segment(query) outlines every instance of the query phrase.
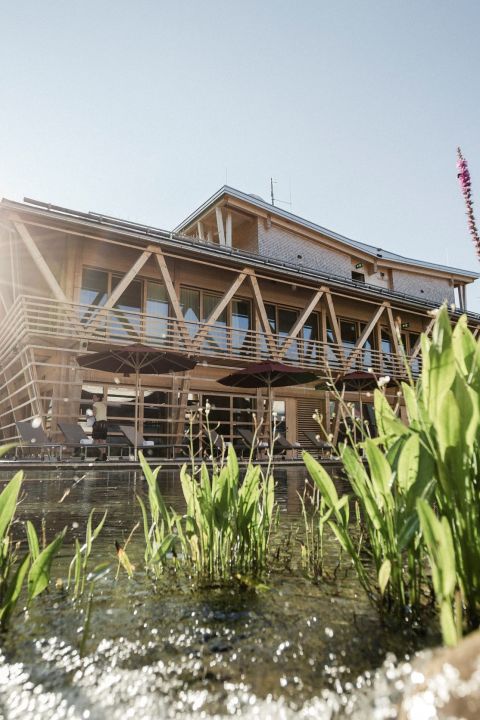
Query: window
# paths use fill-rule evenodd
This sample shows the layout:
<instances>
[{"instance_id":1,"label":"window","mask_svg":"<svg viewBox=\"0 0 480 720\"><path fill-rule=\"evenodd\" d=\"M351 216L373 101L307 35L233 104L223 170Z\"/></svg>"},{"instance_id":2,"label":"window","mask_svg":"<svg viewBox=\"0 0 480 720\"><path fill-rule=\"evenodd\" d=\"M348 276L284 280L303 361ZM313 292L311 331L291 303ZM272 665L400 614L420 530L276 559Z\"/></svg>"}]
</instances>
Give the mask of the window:
<instances>
[{"instance_id":1,"label":"window","mask_svg":"<svg viewBox=\"0 0 480 720\"><path fill-rule=\"evenodd\" d=\"M168 327L169 305L167 293L165 286L156 282L146 281L146 305L145 309L146 313L145 324L146 341L153 340L157 341L166 340L168 336Z\"/></svg>"},{"instance_id":2,"label":"window","mask_svg":"<svg viewBox=\"0 0 480 720\"><path fill-rule=\"evenodd\" d=\"M249 300L233 299L231 303L232 348L235 354L242 354L242 350L248 353L248 332L251 328L252 323L251 318L251 304Z\"/></svg>"},{"instance_id":3,"label":"window","mask_svg":"<svg viewBox=\"0 0 480 720\"><path fill-rule=\"evenodd\" d=\"M99 270L84 268L82 275L82 284L80 292L80 297L79 301L81 305L103 306L108 295L109 277L107 272ZM80 308L80 315L82 322L87 322L95 312L92 308Z\"/></svg>"},{"instance_id":4,"label":"window","mask_svg":"<svg viewBox=\"0 0 480 720\"><path fill-rule=\"evenodd\" d=\"M187 325L188 331L191 337L195 335L199 327L200 313L200 292L201 291L183 287L180 290L180 305Z\"/></svg>"},{"instance_id":5,"label":"window","mask_svg":"<svg viewBox=\"0 0 480 720\"><path fill-rule=\"evenodd\" d=\"M224 309L210 329L206 340L204 344L204 349L208 348L226 350L227 348L227 309ZM202 318L206 321L221 301L223 295L217 294L203 293L203 309Z\"/></svg>"},{"instance_id":6,"label":"window","mask_svg":"<svg viewBox=\"0 0 480 720\"><path fill-rule=\"evenodd\" d=\"M365 282L365 277L364 273L359 272L355 271L352 271L351 276L352 276L352 280L356 282Z\"/></svg>"},{"instance_id":7,"label":"window","mask_svg":"<svg viewBox=\"0 0 480 720\"><path fill-rule=\"evenodd\" d=\"M140 334L140 314L143 308L142 297L142 287L143 283L139 280L133 280L127 287L114 305L114 313L111 322L111 333L116 336L127 336L131 339L137 339ZM122 277L113 275L112 278L112 291L121 282Z\"/></svg>"}]
</instances>

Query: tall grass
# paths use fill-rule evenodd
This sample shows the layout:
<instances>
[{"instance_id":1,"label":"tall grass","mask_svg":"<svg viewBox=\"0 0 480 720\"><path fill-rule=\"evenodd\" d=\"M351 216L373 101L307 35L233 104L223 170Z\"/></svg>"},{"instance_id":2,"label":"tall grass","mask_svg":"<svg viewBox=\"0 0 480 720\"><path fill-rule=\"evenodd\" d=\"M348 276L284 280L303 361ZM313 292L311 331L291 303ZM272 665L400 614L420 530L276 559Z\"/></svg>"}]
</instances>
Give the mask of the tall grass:
<instances>
[{"instance_id":1,"label":"tall grass","mask_svg":"<svg viewBox=\"0 0 480 720\"><path fill-rule=\"evenodd\" d=\"M240 482L238 461L233 446L228 446L225 465L214 463L211 472L203 462L198 473L190 465L184 465L180 473L181 485L187 512L182 516L168 509L158 488L157 479L158 468L153 472L140 452L140 460L148 485L148 509L139 497L144 524L145 560L147 565L156 575L163 570L173 556L188 564L196 576L203 579L228 579L237 573L258 574L266 568L270 537L277 517L277 507L275 502L273 474L265 478L260 467L249 464L242 482Z\"/></svg>"},{"instance_id":2,"label":"tall grass","mask_svg":"<svg viewBox=\"0 0 480 720\"><path fill-rule=\"evenodd\" d=\"M13 541L12 532L19 496L23 481L23 472L19 471L9 482L0 495L0 628L5 629L9 622L23 591L26 590L28 603L47 589L50 579L51 565L63 542L65 530L58 534L50 544L41 547L35 530L32 524L28 522L26 526L28 543L28 549L21 553L21 543ZM6 453L11 447L7 446L0 449L0 457Z\"/></svg>"},{"instance_id":3,"label":"tall grass","mask_svg":"<svg viewBox=\"0 0 480 720\"><path fill-rule=\"evenodd\" d=\"M408 421L402 422L381 391L374 392L376 420L379 436L340 446L340 454L344 469L361 508L366 540L364 547L357 547L351 531L347 498L338 496L334 485L325 471L308 453L304 454L305 463L331 514L328 520L342 547L351 557L361 583L370 596L380 599L383 606L401 613L406 609L420 609L424 601L424 590L429 588L436 598L445 642L453 644L461 633L462 625L468 629L479 627L480 614L480 346L468 328L466 317L461 317L453 331L445 306L438 313L430 339L422 335L422 374L417 382L402 383L400 396ZM425 557L429 559L430 571L425 571ZM438 509L439 520L432 509L433 502Z\"/></svg>"}]
</instances>

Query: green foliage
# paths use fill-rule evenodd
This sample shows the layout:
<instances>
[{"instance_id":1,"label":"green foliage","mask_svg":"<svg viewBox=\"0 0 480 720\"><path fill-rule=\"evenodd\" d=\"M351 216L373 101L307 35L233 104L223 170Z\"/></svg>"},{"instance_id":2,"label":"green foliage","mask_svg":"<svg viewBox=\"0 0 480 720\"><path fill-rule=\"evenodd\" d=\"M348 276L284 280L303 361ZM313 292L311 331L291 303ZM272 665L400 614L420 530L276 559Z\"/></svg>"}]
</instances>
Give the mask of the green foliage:
<instances>
[{"instance_id":1,"label":"green foliage","mask_svg":"<svg viewBox=\"0 0 480 720\"><path fill-rule=\"evenodd\" d=\"M104 525L108 511L105 511L99 522L95 528L93 528L93 521L95 509L94 507L89 515L87 523L85 543L81 545L77 538L75 541L75 554L70 563L67 582L67 590L73 590L73 598L76 599L83 595L85 590L88 572L89 559L92 551L93 543L99 535Z\"/></svg>"},{"instance_id":2,"label":"green foliage","mask_svg":"<svg viewBox=\"0 0 480 720\"><path fill-rule=\"evenodd\" d=\"M143 519L145 543L145 562L156 574L164 568L171 553L187 562L200 577L212 579L227 579L238 573L259 573L265 568L270 534L277 515L273 476L264 477L260 468L249 464L243 482L240 484L238 462L234 450L230 445L224 466L214 465L210 474L206 465L202 463L198 478L187 464L180 470L181 485L187 508L185 515L181 517L166 507L157 485L157 471L152 471L140 452L140 460L148 485L149 513L139 497Z\"/></svg>"},{"instance_id":3,"label":"green foliage","mask_svg":"<svg viewBox=\"0 0 480 720\"><path fill-rule=\"evenodd\" d=\"M446 518L438 519L430 505L425 500L417 500L417 507L424 539L428 552L431 566L433 587L440 610L440 619L444 641L448 645L455 645L461 636L461 628L457 628L453 607L457 581L455 554L451 531Z\"/></svg>"},{"instance_id":4,"label":"green foliage","mask_svg":"<svg viewBox=\"0 0 480 720\"><path fill-rule=\"evenodd\" d=\"M480 346L468 328L466 316L460 318L453 332L447 310L444 306L438 313L431 337L422 336L422 373L417 383L402 383L402 392L408 423L402 422L382 392L375 390L375 412L379 437L341 448L341 458L353 491L360 505L367 542L361 550L355 546L349 522L347 504L342 506L332 482L325 471L308 453L304 454L306 465L331 512L328 521L343 548L351 557L361 582L369 594L380 599L381 604L401 612L407 606L421 608L423 591L430 586L436 598L445 642L452 645L461 634L461 623L457 619L463 607L463 623L471 629L479 625L480 595ZM434 500L442 518L438 521L430 505ZM425 574L425 552L432 572ZM369 559L373 560L375 575L369 572Z\"/></svg>"},{"instance_id":5,"label":"green foliage","mask_svg":"<svg viewBox=\"0 0 480 720\"><path fill-rule=\"evenodd\" d=\"M2 629L6 628L26 584L29 602L49 587L51 564L63 541L64 532L59 534L49 545L41 550L36 532L31 522L27 521L26 530L29 550L20 560L18 556L18 545L13 542L11 532L23 479L23 474L20 470L9 482L0 495L0 625ZM5 453L5 448L0 448L0 456Z\"/></svg>"},{"instance_id":6,"label":"green foliage","mask_svg":"<svg viewBox=\"0 0 480 720\"><path fill-rule=\"evenodd\" d=\"M307 469L331 512L328 521L342 548L351 558L361 583L371 598L380 599L390 609L403 615L407 606L419 606L421 599L422 565L422 549L419 540L419 525L414 498L428 496L432 486L428 479L428 464L418 444L407 442L400 448L393 444L383 453L373 440L367 438L359 447L351 448L347 446L342 448L343 465L360 508L364 532L357 541L355 529L350 521L349 496L339 498L334 483L324 468L308 452L303 455ZM383 418L383 427L394 427L393 421L381 399L376 399L376 405ZM365 452L366 466L360 452ZM372 560L375 572L371 573ZM364 534L368 542L363 543Z\"/></svg>"}]
</instances>

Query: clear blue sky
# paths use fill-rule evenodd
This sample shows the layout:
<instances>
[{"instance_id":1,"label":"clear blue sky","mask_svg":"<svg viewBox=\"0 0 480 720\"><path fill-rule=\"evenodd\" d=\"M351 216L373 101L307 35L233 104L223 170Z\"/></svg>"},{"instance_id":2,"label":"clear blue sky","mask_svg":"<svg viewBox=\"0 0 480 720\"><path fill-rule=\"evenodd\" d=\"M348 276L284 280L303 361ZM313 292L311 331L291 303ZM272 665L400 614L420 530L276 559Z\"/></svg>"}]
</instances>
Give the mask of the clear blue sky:
<instances>
[{"instance_id":1,"label":"clear blue sky","mask_svg":"<svg viewBox=\"0 0 480 720\"><path fill-rule=\"evenodd\" d=\"M410 256L480 270L467 230L463 202L456 179L455 150L460 143L469 163L480 214L480 2L476 0L244 0L240 2L209 0L83 0L79 2L18 0L2 4L0 40L0 196L18 199L28 196L83 210L94 210L170 229L225 182L268 199L270 175L277 179L276 195L287 200L291 189L294 212L353 238ZM469 307L480 312L480 284L469 290Z\"/></svg>"}]
</instances>

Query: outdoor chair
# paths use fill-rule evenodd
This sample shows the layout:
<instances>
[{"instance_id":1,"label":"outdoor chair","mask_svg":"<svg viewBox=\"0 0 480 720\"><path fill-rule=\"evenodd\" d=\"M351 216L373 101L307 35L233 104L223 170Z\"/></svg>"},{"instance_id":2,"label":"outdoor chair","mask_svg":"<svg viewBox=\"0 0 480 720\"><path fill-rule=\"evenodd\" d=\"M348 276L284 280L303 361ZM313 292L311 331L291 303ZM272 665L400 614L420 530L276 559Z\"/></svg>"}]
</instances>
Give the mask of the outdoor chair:
<instances>
[{"instance_id":1,"label":"outdoor chair","mask_svg":"<svg viewBox=\"0 0 480 720\"><path fill-rule=\"evenodd\" d=\"M259 439L258 436L255 439L254 433L249 430L237 428L236 432L241 438L249 454L253 447L254 454L263 454L269 447L268 442Z\"/></svg>"},{"instance_id":2,"label":"outdoor chair","mask_svg":"<svg viewBox=\"0 0 480 720\"><path fill-rule=\"evenodd\" d=\"M310 431L303 431L304 436L308 439L311 445L317 452L319 458L327 458L332 456L333 446L329 442L322 440L318 434L314 432Z\"/></svg>"},{"instance_id":3,"label":"outdoor chair","mask_svg":"<svg viewBox=\"0 0 480 720\"><path fill-rule=\"evenodd\" d=\"M229 445L233 445L235 452L241 456L245 448L244 444L234 443L225 440L223 436L218 433L214 430L210 430L211 442L213 446L213 450L216 457L220 457L223 451L227 455ZM207 433L205 433L204 448L208 455L211 450L210 441Z\"/></svg>"},{"instance_id":4,"label":"outdoor chair","mask_svg":"<svg viewBox=\"0 0 480 720\"><path fill-rule=\"evenodd\" d=\"M32 422L28 420L26 421L20 421L16 423L19 434L21 438L21 443L15 448L15 457L18 457L18 451L22 451L23 458L23 451L27 449L35 451L41 455L46 453L48 459L56 459L58 453L58 459L62 459L63 443L53 443L47 436L41 426L37 427L32 426ZM52 451L55 451L55 457L52 458Z\"/></svg>"},{"instance_id":5,"label":"outdoor chair","mask_svg":"<svg viewBox=\"0 0 480 720\"><path fill-rule=\"evenodd\" d=\"M178 447L185 453L188 449L185 439L178 443L158 443L146 441L141 433L137 433L137 450L142 450L145 455L149 455L151 457L159 457L158 453L162 451L168 455L168 451L172 451L174 458ZM119 425L118 427L119 431L123 434L132 448L135 448L135 431L132 426L124 425Z\"/></svg>"},{"instance_id":6,"label":"outdoor chair","mask_svg":"<svg viewBox=\"0 0 480 720\"><path fill-rule=\"evenodd\" d=\"M107 458L108 460L110 456L110 445L107 443L102 443L96 444L92 442L90 436L86 434L81 426L77 423L71 423L59 421L58 426L65 437L67 446L75 449L84 450L83 458L87 459L88 449L92 449L95 451L102 450L106 450Z\"/></svg>"},{"instance_id":7,"label":"outdoor chair","mask_svg":"<svg viewBox=\"0 0 480 720\"><path fill-rule=\"evenodd\" d=\"M273 455L284 455L288 451L298 452L302 448L298 442L292 443L288 441L282 436L278 436L275 440L273 450ZM248 448L251 449L254 443L254 435L250 430L238 429L237 432L242 438ZM261 440L257 438L256 442L255 451L265 451L269 449L269 442Z\"/></svg>"}]
</instances>

